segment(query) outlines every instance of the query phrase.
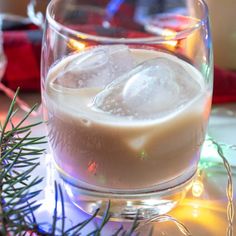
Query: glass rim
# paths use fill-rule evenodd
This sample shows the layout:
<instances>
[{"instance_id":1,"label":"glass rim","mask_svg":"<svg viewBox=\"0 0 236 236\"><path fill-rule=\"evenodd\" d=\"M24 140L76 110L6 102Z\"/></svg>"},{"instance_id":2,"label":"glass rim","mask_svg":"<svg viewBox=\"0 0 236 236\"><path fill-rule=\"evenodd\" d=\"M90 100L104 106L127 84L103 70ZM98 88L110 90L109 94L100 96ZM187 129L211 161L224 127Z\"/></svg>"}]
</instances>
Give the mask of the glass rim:
<instances>
[{"instance_id":1,"label":"glass rim","mask_svg":"<svg viewBox=\"0 0 236 236\"><path fill-rule=\"evenodd\" d=\"M185 37L184 36L188 35L192 32L197 29L207 21L209 16L209 10L205 0L197 0L201 5L202 10L203 8L203 17L200 18L199 21L190 27L186 29L176 32L177 33L173 35L163 36L152 36L148 37L126 38L125 37L119 38L100 36L84 33L83 32L74 30L61 23L60 23L54 19L51 13L54 5L60 1L62 0L51 0L47 7L46 12L46 19L50 25L51 26L58 32L63 36L63 32L70 35L74 36L74 38L79 38L98 42L103 43L126 43L124 44L133 43L152 43L163 42L181 39Z\"/></svg>"}]
</instances>

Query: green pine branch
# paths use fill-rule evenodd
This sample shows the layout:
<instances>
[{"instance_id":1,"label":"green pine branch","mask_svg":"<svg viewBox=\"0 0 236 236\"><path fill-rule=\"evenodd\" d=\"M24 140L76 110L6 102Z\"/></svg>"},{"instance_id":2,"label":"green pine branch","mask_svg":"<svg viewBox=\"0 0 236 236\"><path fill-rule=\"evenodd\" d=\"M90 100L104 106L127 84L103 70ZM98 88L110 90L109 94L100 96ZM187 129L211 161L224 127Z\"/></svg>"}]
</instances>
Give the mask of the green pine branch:
<instances>
[{"instance_id":1,"label":"green pine branch","mask_svg":"<svg viewBox=\"0 0 236 236\"><path fill-rule=\"evenodd\" d=\"M40 205L33 199L41 192L33 190L42 182L43 178L37 177L32 178L31 174L39 164L39 157L45 151L42 149L38 149L37 146L39 142L44 143L44 137L37 137L35 138L31 137L31 128L39 124L40 123L24 126L24 123L27 119L35 107L33 107L29 113L20 121L16 124L12 123L12 118L17 114L17 110L14 110L17 95L19 91L18 89L11 104L6 118L4 123L0 125L0 202L0 229L1 235L9 235L9 233L16 235L23 235L22 231L27 231L34 227L36 217L34 216L34 212Z\"/></svg>"},{"instance_id":2,"label":"green pine branch","mask_svg":"<svg viewBox=\"0 0 236 236\"><path fill-rule=\"evenodd\" d=\"M69 229L65 229L66 211L64 204L64 198L61 186L55 183L55 202L54 212L52 218L52 226L49 232L44 232L36 217L35 212L40 206L35 199L40 194L41 190L37 190L44 179L39 176L32 176L34 170L39 166L39 157L43 154L44 150L37 145L46 143L44 137L32 137L31 130L32 128L41 124L41 122L35 123L28 125L24 125L25 122L36 107L35 105L17 124L13 124L12 118L19 112L15 108L16 99L20 89L18 89L11 104L4 123L0 123L0 235L27 235L50 236L61 235L65 236L76 235L81 235L81 231L97 216L99 209L96 210L94 214L84 221L78 223ZM100 225L88 235L95 236L101 236L104 228L110 219L110 203L108 203L106 211ZM117 235L129 236L133 235L138 225L137 220L135 220L129 231L125 231L122 225L113 235ZM59 220L58 211L59 204L61 204L62 213Z\"/></svg>"}]
</instances>

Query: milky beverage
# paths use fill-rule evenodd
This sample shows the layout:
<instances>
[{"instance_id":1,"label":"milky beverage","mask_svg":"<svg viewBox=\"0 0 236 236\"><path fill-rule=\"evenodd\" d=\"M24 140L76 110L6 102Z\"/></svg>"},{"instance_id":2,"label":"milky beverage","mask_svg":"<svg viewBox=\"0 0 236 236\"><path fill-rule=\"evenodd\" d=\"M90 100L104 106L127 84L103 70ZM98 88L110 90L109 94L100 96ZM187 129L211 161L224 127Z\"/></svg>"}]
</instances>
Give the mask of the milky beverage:
<instances>
[{"instance_id":1,"label":"milky beverage","mask_svg":"<svg viewBox=\"0 0 236 236\"><path fill-rule=\"evenodd\" d=\"M72 183L81 187L91 188L120 190L151 189L158 185L167 183L183 175L188 179L194 174L199 157L200 146L204 140L205 130L210 108L210 97L201 74L191 65L176 57L162 52L144 49L129 49L125 46L116 45L114 46L101 46L89 49L84 52L70 55L62 60L50 69L45 85L46 89L43 95L43 101L46 108L46 118L48 122L48 128L49 138L56 165L63 178Z\"/></svg>"}]
</instances>

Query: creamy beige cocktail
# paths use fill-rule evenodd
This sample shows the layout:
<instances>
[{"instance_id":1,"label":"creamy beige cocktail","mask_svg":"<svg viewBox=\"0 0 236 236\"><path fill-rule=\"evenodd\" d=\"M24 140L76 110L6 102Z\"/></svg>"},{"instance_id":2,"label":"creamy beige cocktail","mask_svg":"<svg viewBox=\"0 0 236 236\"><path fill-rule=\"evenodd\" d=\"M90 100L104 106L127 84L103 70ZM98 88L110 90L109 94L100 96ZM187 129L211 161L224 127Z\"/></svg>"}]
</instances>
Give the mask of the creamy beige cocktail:
<instances>
[{"instance_id":1,"label":"creamy beige cocktail","mask_svg":"<svg viewBox=\"0 0 236 236\"><path fill-rule=\"evenodd\" d=\"M93 48L83 52L82 60L73 66L69 65L82 56L77 53L66 57L50 69L46 82L43 99L47 114L49 138L55 161L61 175L69 182L88 189L109 190L121 190L154 189L158 186L166 187L168 182L175 185L185 181L195 173L199 159L200 147L204 139L210 107L210 101L211 97L205 84L202 76L193 66L174 56L158 51L143 49L129 49L129 58L124 54L123 61L127 64L131 63L132 68L151 59L151 64L147 63L146 67L151 66L143 75L143 70L131 72L128 67L121 71L117 72L121 78L116 82L112 82L113 78L101 79L101 85L97 78L85 84L84 78L91 79L96 71L105 76L108 67L95 62L101 56L100 63L103 59L101 55L86 58L86 54L99 48ZM167 75L162 74L162 68L158 68L158 57L161 64L169 61L170 65L165 68ZM108 53L114 58L122 59L122 52L116 54L116 50L109 49ZM125 77L122 73L129 74ZM107 48L101 46L102 50ZM69 73L64 72L69 69Z\"/></svg>"}]
</instances>

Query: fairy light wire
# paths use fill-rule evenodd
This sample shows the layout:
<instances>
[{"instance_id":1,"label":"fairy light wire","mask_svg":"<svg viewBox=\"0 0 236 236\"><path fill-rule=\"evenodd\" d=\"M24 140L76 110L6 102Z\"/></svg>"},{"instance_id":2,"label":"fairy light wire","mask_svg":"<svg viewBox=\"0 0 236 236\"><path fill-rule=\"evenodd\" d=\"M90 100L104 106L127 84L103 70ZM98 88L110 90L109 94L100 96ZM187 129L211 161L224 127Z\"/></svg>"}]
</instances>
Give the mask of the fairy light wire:
<instances>
[{"instance_id":1,"label":"fairy light wire","mask_svg":"<svg viewBox=\"0 0 236 236\"><path fill-rule=\"evenodd\" d=\"M158 215L160 216L155 216L141 224L137 227L136 232L140 230L140 228L141 228L153 222L160 222L158 223L165 222L173 222L177 227L180 231L181 233L182 231L183 235L188 236L192 236L191 232L190 231L185 225L175 218L169 215Z\"/></svg>"},{"instance_id":2,"label":"fairy light wire","mask_svg":"<svg viewBox=\"0 0 236 236\"><path fill-rule=\"evenodd\" d=\"M227 234L225 235L229 236L233 236L233 228L234 212L233 193L233 185L232 170L230 165L226 158L225 158L221 145L220 145L215 141L211 139L212 144L216 147L219 155L223 161L223 164L226 170L228 177L226 190L227 200L228 198L227 211L227 217L228 221Z\"/></svg>"},{"instance_id":3,"label":"fairy light wire","mask_svg":"<svg viewBox=\"0 0 236 236\"><path fill-rule=\"evenodd\" d=\"M222 159L224 167L227 173L227 180L226 193L228 202L227 205L227 216L228 224L227 228L226 233L227 236L233 236L234 228L233 230L234 212L234 204L233 199L234 201L233 188L233 184L232 169L229 163L224 155L222 148L222 145L221 145L212 139L209 139L216 148L220 158ZM169 215L161 215L159 216L155 216L141 224L139 226L136 230L138 231L141 228L151 223L156 222L167 222L167 221L175 223L175 224L183 235L188 236L192 236L191 232L190 231L185 225L175 218ZM235 145L232 146L235 148Z\"/></svg>"}]
</instances>

